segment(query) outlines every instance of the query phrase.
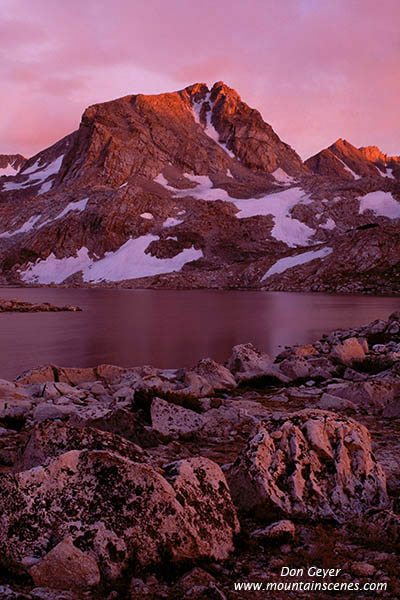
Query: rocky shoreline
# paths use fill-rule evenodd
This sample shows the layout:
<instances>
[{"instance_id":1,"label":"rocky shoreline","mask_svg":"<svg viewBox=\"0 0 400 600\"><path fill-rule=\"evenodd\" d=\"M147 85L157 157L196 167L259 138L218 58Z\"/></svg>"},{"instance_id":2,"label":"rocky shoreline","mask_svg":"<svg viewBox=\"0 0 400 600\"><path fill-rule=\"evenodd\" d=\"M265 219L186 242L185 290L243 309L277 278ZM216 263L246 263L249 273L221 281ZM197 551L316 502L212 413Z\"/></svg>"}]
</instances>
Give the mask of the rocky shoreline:
<instances>
[{"instance_id":1,"label":"rocky shoreline","mask_svg":"<svg viewBox=\"0 0 400 600\"><path fill-rule=\"evenodd\" d=\"M400 498L400 462L398 449L400 426L400 311L387 318L355 329L333 331L311 345L287 347L274 361L249 344L235 346L225 366L206 358L190 369L159 369L148 366L125 368L109 365L80 369L46 365L23 374L14 382L0 381L0 597L12 600L182 599L266 598L266 591L239 592L235 583L299 581L299 577L280 577L283 567L304 568L303 584L318 580L328 583L375 582L388 584L378 597L391 598L399 596ZM304 592L284 592L271 588L268 598L304 598ZM310 568L341 570L321 579ZM358 592L358 598L376 598L377 592ZM331 595L313 591L311 596L322 599ZM341 598L354 598L354 592L341 593Z\"/></svg>"},{"instance_id":2,"label":"rocky shoreline","mask_svg":"<svg viewBox=\"0 0 400 600\"><path fill-rule=\"evenodd\" d=\"M82 310L81 308L76 306L68 305L61 307L51 304L47 302L37 303L32 303L19 300L15 299L4 299L0 298L0 312L64 312L68 311L73 312L77 312Z\"/></svg>"}]
</instances>

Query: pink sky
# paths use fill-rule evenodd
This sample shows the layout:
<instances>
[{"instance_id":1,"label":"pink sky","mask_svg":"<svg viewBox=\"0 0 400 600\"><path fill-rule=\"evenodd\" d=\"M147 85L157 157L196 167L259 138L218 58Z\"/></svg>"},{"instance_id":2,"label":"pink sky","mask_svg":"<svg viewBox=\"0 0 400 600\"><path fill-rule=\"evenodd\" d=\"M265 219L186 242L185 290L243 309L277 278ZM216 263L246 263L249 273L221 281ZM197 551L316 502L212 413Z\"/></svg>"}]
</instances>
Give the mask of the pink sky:
<instances>
[{"instance_id":1,"label":"pink sky","mask_svg":"<svg viewBox=\"0 0 400 600\"><path fill-rule=\"evenodd\" d=\"M387 154L400 155L399 101L400 97L400 0L390 0L201 0L71 0L67 2L50 0L0 0L0 73L2 109L0 115L0 153L21 152L29 157L77 128L83 111L88 105L133 93L157 93L179 89L198 81L211 84L220 79L237 90L245 102L258 109L282 139L294 147L304 159L342 137L356 145L377 145Z\"/></svg>"}]
</instances>

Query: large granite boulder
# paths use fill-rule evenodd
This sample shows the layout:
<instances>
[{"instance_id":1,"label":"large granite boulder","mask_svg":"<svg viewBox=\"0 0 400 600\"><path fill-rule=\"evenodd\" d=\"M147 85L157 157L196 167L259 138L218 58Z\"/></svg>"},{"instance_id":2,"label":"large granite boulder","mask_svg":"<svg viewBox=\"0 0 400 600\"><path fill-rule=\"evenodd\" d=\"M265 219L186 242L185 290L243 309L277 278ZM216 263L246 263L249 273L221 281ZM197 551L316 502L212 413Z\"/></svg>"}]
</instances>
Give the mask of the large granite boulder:
<instances>
[{"instance_id":1,"label":"large granite boulder","mask_svg":"<svg viewBox=\"0 0 400 600\"><path fill-rule=\"evenodd\" d=\"M16 474L0 474L0 566L28 569L48 555L58 544L67 538L71 539L73 546L94 559L103 578L112 579L120 576L124 569L135 564L139 568L156 563L168 557L170 561L201 558L226 559L233 548L233 536L238 530L239 526L225 478L219 466L204 458L184 460L168 468L169 481L148 465L132 461L114 452L99 450L72 450L59 456L47 465L38 467Z\"/></svg>"},{"instance_id":2,"label":"large granite boulder","mask_svg":"<svg viewBox=\"0 0 400 600\"><path fill-rule=\"evenodd\" d=\"M357 515L372 507L379 507L388 505L385 474L382 467L376 461L371 451L370 435L367 429L350 418L319 410L304 410L284 417L280 416L260 424L257 432L250 440L230 470L229 477L233 499L241 510L258 514L262 517L289 516L305 517L313 520L332 519L339 522Z\"/></svg>"},{"instance_id":3,"label":"large granite boulder","mask_svg":"<svg viewBox=\"0 0 400 600\"><path fill-rule=\"evenodd\" d=\"M14 467L14 471L25 471L34 467L47 464L59 456L71 450L106 450L117 453L135 462L146 462L146 455L142 448L118 435L89 427L76 427L70 424L51 420L47 420L36 424L31 431L25 445L20 451Z\"/></svg>"}]
</instances>

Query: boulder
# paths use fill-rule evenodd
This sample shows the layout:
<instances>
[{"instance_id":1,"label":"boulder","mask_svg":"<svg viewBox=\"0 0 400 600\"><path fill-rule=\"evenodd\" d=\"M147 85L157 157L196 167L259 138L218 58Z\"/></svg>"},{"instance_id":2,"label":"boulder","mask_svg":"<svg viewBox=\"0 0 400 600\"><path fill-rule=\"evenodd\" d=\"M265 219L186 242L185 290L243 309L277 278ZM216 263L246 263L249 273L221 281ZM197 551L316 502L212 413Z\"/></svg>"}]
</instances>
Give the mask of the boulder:
<instances>
[{"instance_id":1,"label":"boulder","mask_svg":"<svg viewBox=\"0 0 400 600\"><path fill-rule=\"evenodd\" d=\"M337 361L346 365L351 366L354 362L364 360L366 356L366 352L368 351L368 345L366 340L352 337L344 340L341 344L337 344L334 348L332 352L332 358L336 359Z\"/></svg>"},{"instance_id":2,"label":"boulder","mask_svg":"<svg viewBox=\"0 0 400 600\"><path fill-rule=\"evenodd\" d=\"M71 450L106 450L114 452L135 462L147 462L146 453L137 445L117 435L89 427L75 427L68 423L47 420L36 424L31 431L25 446L20 450L14 468L15 472L27 470L40 465L46 465L57 457Z\"/></svg>"},{"instance_id":3,"label":"boulder","mask_svg":"<svg viewBox=\"0 0 400 600\"><path fill-rule=\"evenodd\" d=\"M381 465L377 463L371 451L371 442L368 430L354 420L324 411L314 410L305 410L286 416L279 416L259 425L257 433L250 440L231 468L229 477L233 499L241 510L267 518L300 516L315 520L326 518L340 522L364 512L370 508L386 506L388 502L385 474Z\"/></svg>"},{"instance_id":4,"label":"boulder","mask_svg":"<svg viewBox=\"0 0 400 600\"><path fill-rule=\"evenodd\" d=\"M251 533L251 537L258 539L264 540L272 540L287 541L294 538L295 534L295 526L293 522L289 520L281 520L270 525L263 529L257 529Z\"/></svg>"},{"instance_id":5,"label":"boulder","mask_svg":"<svg viewBox=\"0 0 400 600\"><path fill-rule=\"evenodd\" d=\"M16 378L16 382L24 385L28 385L36 383L40 383L51 382L56 380L55 375L57 367L53 365L45 365L23 372L20 376Z\"/></svg>"},{"instance_id":6,"label":"boulder","mask_svg":"<svg viewBox=\"0 0 400 600\"><path fill-rule=\"evenodd\" d=\"M173 487L177 498L186 512L187 518L196 531L198 551L203 556L213 556L216 560L221 560L227 557L232 549L232 534L239 532L240 528L228 485L221 469L215 462L203 457L195 457L187 460L180 460L164 466L164 476ZM204 544L204 550L201 549Z\"/></svg>"},{"instance_id":7,"label":"boulder","mask_svg":"<svg viewBox=\"0 0 400 600\"><path fill-rule=\"evenodd\" d=\"M10 382L6 380L0 379L0 400L14 399L15 400L21 399L25 400L29 397L29 393L25 390L23 386Z\"/></svg>"},{"instance_id":8,"label":"boulder","mask_svg":"<svg viewBox=\"0 0 400 600\"><path fill-rule=\"evenodd\" d=\"M302 356L298 356L291 359L287 359L279 363L279 367L282 372L286 376L291 379L305 378L310 376L311 372L311 366L309 362Z\"/></svg>"},{"instance_id":9,"label":"boulder","mask_svg":"<svg viewBox=\"0 0 400 600\"><path fill-rule=\"evenodd\" d=\"M153 399L151 407L151 420L153 429L162 435L168 437L177 437L197 432L201 430L205 423L205 417L201 414L199 414L194 411L168 402L157 397Z\"/></svg>"},{"instance_id":10,"label":"boulder","mask_svg":"<svg viewBox=\"0 0 400 600\"><path fill-rule=\"evenodd\" d=\"M3 420L19 418L26 418L32 414L32 410L33 404L31 400L23 400L10 398L0 400L0 420Z\"/></svg>"},{"instance_id":11,"label":"boulder","mask_svg":"<svg viewBox=\"0 0 400 600\"><path fill-rule=\"evenodd\" d=\"M43 421L49 419L63 419L67 418L72 415L77 413L77 409L72 403L68 405L56 405L50 402L42 402L34 409L33 414L33 421L38 422Z\"/></svg>"},{"instance_id":12,"label":"boulder","mask_svg":"<svg viewBox=\"0 0 400 600\"><path fill-rule=\"evenodd\" d=\"M382 510L380 511L372 511L366 516L365 520L361 520L361 525L363 530L368 532L371 539L380 540L383 538L391 541L396 547L400 542L400 515L395 513L390 510Z\"/></svg>"},{"instance_id":13,"label":"boulder","mask_svg":"<svg viewBox=\"0 0 400 600\"><path fill-rule=\"evenodd\" d=\"M106 383L114 382L119 379L126 374L129 370L119 366L104 364L97 366L96 371L98 378Z\"/></svg>"},{"instance_id":14,"label":"boulder","mask_svg":"<svg viewBox=\"0 0 400 600\"><path fill-rule=\"evenodd\" d=\"M343 398L326 393L323 393L321 398L316 405L316 409L317 408L324 410L356 410L356 405L352 402Z\"/></svg>"},{"instance_id":15,"label":"boulder","mask_svg":"<svg viewBox=\"0 0 400 600\"><path fill-rule=\"evenodd\" d=\"M172 390L171 397L175 396L179 398L181 397L186 398L192 398L194 399L204 397L212 394L214 390L207 378L201 375L194 371L186 371L184 378L184 387L181 389L176 389L176 388Z\"/></svg>"},{"instance_id":16,"label":"boulder","mask_svg":"<svg viewBox=\"0 0 400 600\"><path fill-rule=\"evenodd\" d=\"M260 404L256 409L250 404L257 404L243 401L227 400L225 405L208 410L204 415L204 424L201 433L202 437L206 437L229 438L233 429L236 434L236 429L241 428L247 424L251 429L258 420L251 413L251 409L257 410L258 414L263 412L263 408ZM241 408L244 403L245 408Z\"/></svg>"},{"instance_id":17,"label":"boulder","mask_svg":"<svg viewBox=\"0 0 400 600\"><path fill-rule=\"evenodd\" d=\"M355 576L360 577L372 577L374 574L376 570L375 566L366 562L365 562L355 561L357 562L352 562L351 567L351 571Z\"/></svg>"},{"instance_id":18,"label":"boulder","mask_svg":"<svg viewBox=\"0 0 400 600\"><path fill-rule=\"evenodd\" d=\"M69 536L56 545L40 562L31 567L30 573L36 586L40 586L66 590L79 590L92 587L96 585L100 582L100 573L95 559L89 554L85 554L74 545L70 536Z\"/></svg>"},{"instance_id":19,"label":"boulder","mask_svg":"<svg viewBox=\"0 0 400 600\"><path fill-rule=\"evenodd\" d=\"M298 356L299 356L307 358L316 354L317 352L316 348L314 346L310 344L311 345L307 345L297 348L294 353Z\"/></svg>"},{"instance_id":20,"label":"boulder","mask_svg":"<svg viewBox=\"0 0 400 600\"><path fill-rule=\"evenodd\" d=\"M58 381L68 383L74 385L84 382L96 381L98 377L94 368L65 368L57 367L58 375Z\"/></svg>"},{"instance_id":21,"label":"boulder","mask_svg":"<svg viewBox=\"0 0 400 600\"><path fill-rule=\"evenodd\" d=\"M207 380L214 391L233 389L237 386L236 381L231 372L225 367L209 358L206 358L199 361L193 371Z\"/></svg>"},{"instance_id":22,"label":"boulder","mask_svg":"<svg viewBox=\"0 0 400 600\"><path fill-rule=\"evenodd\" d=\"M75 425L89 427L93 427L100 430L116 434L144 448L151 447L158 443L159 439L156 433L151 427L147 425L139 418L137 414L123 408L112 408L105 411L105 413L98 417L88 418L83 420L78 418L69 422Z\"/></svg>"},{"instance_id":23,"label":"boulder","mask_svg":"<svg viewBox=\"0 0 400 600\"><path fill-rule=\"evenodd\" d=\"M273 365L271 358L266 354L259 351L250 343L233 346L232 354L228 361L228 368L235 377L236 381L240 383L253 379L263 377L270 377L278 379L279 381L287 383L290 379L284 375L277 366Z\"/></svg>"},{"instance_id":24,"label":"boulder","mask_svg":"<svg viewBox=\"0 0 400 600\"><path fill-rule=\"evenodd\" d=\"M196 567L189 572L184 574L178 583L179 588L183 593L187 593L193 591L193 588L196 588L196 592L199 587L207 588L211 582L215 584L215 579L206 571L198 567Z\"/></svg>"},{"instance_id":25,"label":"boulder","mask_svg":"<svg viewBox=\"0 0 400 600\"><path fill-rule=\"evenodd\" d=\"M45 467L38 467L16 474L0 474L0 567L22 568L44 558L59 543L69 537L74 546L95 560L103 577L114 580L128 567L134 576L133 564L139 569L164 560L167 555L170 561L192 560L202 558L225 559L233 549L233 535L238 531L239 526L226 481L221 469L209 460L201 458L180 461L168 467L168 481L149 465L137 463L110 451L72 450L54 459Z\"/></svg>"},{"instance_id":26,"label":"boulder","mask_svg":"<svg viewBox=\"0 0 400 600\"><path fill-rule=\"evenodd\" d=\"M327 386L327 393L348 400L358 407L376 411L380 411L384 409L393 402L395 395L395 390L394 386L391 382L380 379L371 379L367 381L332 384Z\"/></svg>"},{"instance_id":27,"label":"boulder","mask_svg":"<svg viewBox=\"0 0 400 600\"><path fill-rule=\"evenodd\" d=\"M214 600L227 600L225 594L218 588L215 580L209 573L198 567L196 567L189 572L185 574L178 582L176 586L177 597L182 598L182 600L203 600L207 599Z\"/></svg>"}]
</instances>

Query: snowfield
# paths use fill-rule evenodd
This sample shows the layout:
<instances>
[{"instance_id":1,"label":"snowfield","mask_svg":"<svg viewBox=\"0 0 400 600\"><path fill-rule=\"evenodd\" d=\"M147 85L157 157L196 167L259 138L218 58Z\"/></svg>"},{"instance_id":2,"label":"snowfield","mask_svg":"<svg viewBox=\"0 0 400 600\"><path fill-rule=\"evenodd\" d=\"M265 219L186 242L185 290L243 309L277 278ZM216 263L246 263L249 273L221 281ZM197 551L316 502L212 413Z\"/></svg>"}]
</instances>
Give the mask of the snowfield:
<instances>
[{"instance_id":1,"label":"snowfield","mask_svg":"<svg viewBox=\"0 0 400 600\"><path fill-rule=\"evenodd\" d=\"M23 176L28 175L28 179L22 183L7 182L3 184L3 191L8 191L22 189L45 182L50 176L57 174L61 166L64 156L65 155L61 155L52 162L44 166L39 166L39 160L19 175ZM40 194L47 192L52 187L52 182L49 182L41 188Z\"/></svg>"},{"instance_id":2,"label":"snowfield","mask_svg":"<svg viewBox=\"0 0 400 600\"><path fill-rule=\"evenodd\" d=\"M204 131L208 137L209 137L221 147L230 157L234 159L236 158L233 152L227 148L225 144L219 141L219 135L211 121L212 117L213 104L210 99L211 92L206 95L205 99L199 102L193 102L193 113L195 120L199 125L203 126L200 120L200 114L203 104L208 102L211 109L207 111L206 116L207 121Z\"/></svg>"},{"instance_id":3,"label":"snowfield","mask_svg":"<svg viewBox=\"0 0 400 600\"><path fill-rule=\"evenodd\" d=\"M11 237L20 233L24 233L28 232L33 229L34 226L36 222L40 219L42 215L35 215L37 216L33 216L27 221L18 229L12 232L7 231L0 234L0 238L7 238Z\"/></svg>"},{"instance_id":4,"label":"snowfield","mask_svg":"<svg viewBox=\"0 0 400 600\"><path fill-rule=\"evenodd\" d=\"M294 256L287 257L280 259L273 265L270 268L264 275L261 279L261 282L265 280L269 277L275 274L279 274L283 272L292 267L304 264L311 261L315 259L323 259L327 256L332 252L332 248L326 247L316 251L310 251Z\"/></svg>"},{"instance_id":5,"label":"snowfield","mask_svg":"<svg viewBox=\"0 0 400 600\"><path fill-rule=\"evenodd\" d=\"M203 257L202 251L193 248L185 249L180 253L172 258L160 259L144 252L152 241L158 241L158 237L150 234L135 239L131 238L116 251L107 253L102 259L95 261L90 258L86 247L82 247L75 256L58 259L53 253L48 256L46 260L41 260L29 265L24 271L20 271L22 281L47 284L52 283L60 283L75 273L82 271L84 281L94 283L102 281L118 281L179 271L185 264Z\"/></svg>"},{"instance_id":6,"label":"snowfield","mask_svg":"<svg viewBox=\"0 0 400 600\"><path fill-rule=\"evenodd\" d=\"M260 197L241 200L231 199L230 201L234 203L240 212L236 215L239 218L244 218L261 215L271 215L274 221L274 225L270 234L276 239L284 242L290 247L303 246L309 244L311 236L315 234L315 230L295 218L291 217L290 212L297 204L308 204L311 202L309 196L300 188L294 187L272 194Z\"/></svg>"},{"instance_id":7,"label":"snowfield","mask_svg":"<svg viewBox=\"0 0 400 600\"><path fill-rule=\"evenodd\" d=\"M209 177L186 174L185 177L198 185L194 188L179 190L172 187L161 173L154 180L172 193L173 197L184 197L189 196L207 201L223 200L234 204L240 211L235 215L239 219L262 215L273 216L274 224L271 234L276 239L284 242L290 247L303 246L310 243L310 238L317 232L289 214L296 204L309 204L311 201L308 195L299 187L293 187L275 193L262 196L258 198L240 199L232 198L225 190L218 188L213 188L213 183Z\"/></svg>"},{"instance_id":8,"label":"snowfield","mask_svg":"<svg viewBox=\"0 0 400 600\"><path fill-rule=\"evenodd\" d=\"M4 168L0 168L0 177L3 176L14 176L18 173L17 172L11 165L8 165L8 166Z\"/></svg>"},{"instance_id":9,"label":"snowfield","mask_svg":"<svg viewBox=\"0 0 400 600\"><path fill-rule=\"evenodd\" d=\"M286 173L282 168L278 168L273 172L271 173L275 179L278 183L286 184L290 184L294 182L294 178Z\"/></svg>"},{"instance_id":10,"label":"snowfield","mask_svg":"<svg viewBox=\"0 0 400 600\"><path fill-rule=\"evenodd\" d=\"M64 216L71 212L75 211L79 212L83 212L86 208L89 198L82 199L84 200L69 203L56 217L47 220L39 225L39 229L48 223L53 222L60 219Z\"/></svg>"},{"instance_id":11,"label":"snowfield","mask_svg":"<svg viewBox=\"0 0 400 600\"><path fill-rule=\"evenodd\" d=\"M400 218L400 202L395 200L390 192L376 191L367 194L360 199L359 215L363 213L367 210L370 210L378 216L383 216L392 219Z\"/></svg>"}]
</instances>

